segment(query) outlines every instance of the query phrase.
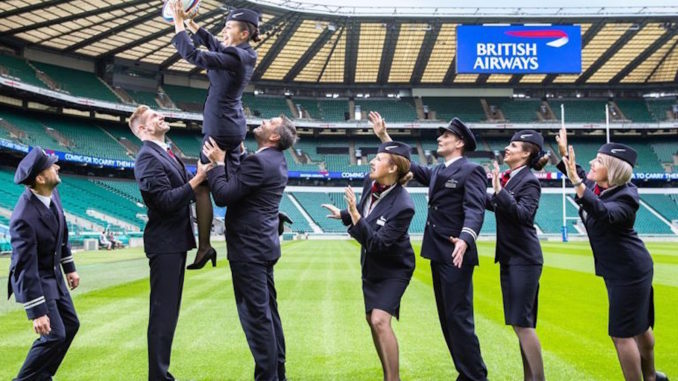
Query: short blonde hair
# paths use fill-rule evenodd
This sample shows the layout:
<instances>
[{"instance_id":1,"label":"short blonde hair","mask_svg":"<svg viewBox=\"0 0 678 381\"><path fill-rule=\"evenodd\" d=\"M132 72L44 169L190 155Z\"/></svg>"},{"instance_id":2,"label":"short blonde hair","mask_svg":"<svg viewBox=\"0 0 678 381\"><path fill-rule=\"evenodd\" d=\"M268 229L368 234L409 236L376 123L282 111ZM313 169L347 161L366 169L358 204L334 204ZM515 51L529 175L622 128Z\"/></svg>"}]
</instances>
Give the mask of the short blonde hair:
<instances>
[{"instance_id":1,"label":"short blonde hair","mask_svg":"<svg viewBox=\"0 0 678 381\"><path fill-rule=\"evenodd\" d=\"M627 162L618 158L605 154L600 154L602 164L607 170L607 175L609 186L621 186L630 182L633 172L632 166Z\"/></svg>"},{"instance_id":2,"label":"short blonde hair","mask_svg":"<svg viewBox=\"0 0 678 381\"><path fill-rule=\"evenodd\" d=\"M143 114L151 108L145 105L139 105L132 114L129 119L128 124L131 130L135 136L139 137L138 132L139 125L141 124Z\"/></svg>"}]
</instances>

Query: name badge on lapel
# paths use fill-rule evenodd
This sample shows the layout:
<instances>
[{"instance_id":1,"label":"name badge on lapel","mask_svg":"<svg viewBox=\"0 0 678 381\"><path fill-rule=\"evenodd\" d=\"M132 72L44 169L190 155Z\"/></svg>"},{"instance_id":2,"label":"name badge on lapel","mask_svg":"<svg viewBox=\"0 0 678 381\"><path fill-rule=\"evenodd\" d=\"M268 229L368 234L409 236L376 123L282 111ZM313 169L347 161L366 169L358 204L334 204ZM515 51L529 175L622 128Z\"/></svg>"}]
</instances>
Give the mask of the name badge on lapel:
<instances>
[{"instance_id":1,"label":"name badge on lapel","mask_svg":"<svg viewBox=\"0 0 678 381\"><path fill-rule=\"evenodd\" d=\"M376 222L377 225L380 226L384 226L386 222L386 220L382 215Z\"/></svg>"},{"instance_id":2,"label":"name badge on lapel","mask_svg":"<svg viewBox=\"0 0 678 381\"><path fill-rule=\"evenodd\" d=\"M444 188L449 188L453 189L457 187L458 181L454 179L450 179L446 181L444 185L446 187Z\"/></svg>"}]
</instances>

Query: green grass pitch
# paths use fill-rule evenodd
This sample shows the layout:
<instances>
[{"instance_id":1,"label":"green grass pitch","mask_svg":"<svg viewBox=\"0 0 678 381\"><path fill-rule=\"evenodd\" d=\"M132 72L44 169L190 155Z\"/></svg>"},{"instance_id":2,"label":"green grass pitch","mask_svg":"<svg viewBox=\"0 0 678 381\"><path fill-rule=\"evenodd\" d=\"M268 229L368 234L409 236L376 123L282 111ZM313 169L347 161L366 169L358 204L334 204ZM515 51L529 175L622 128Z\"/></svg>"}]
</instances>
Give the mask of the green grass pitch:
<instances>
[{"instance_id":1,"label":"green grass pitch","mask_svg":"<svg viewBox=\"0 0 678 381\"><path fill-rule=\"evenodd\" d=\"M287 369L290 380L376 380L381 378L381 369L364 316L359 265L359 247L353 241L297 241L283 243L283 256L275 270L280 310L287 341ZM72 293L81 322L81 328L56 376L57 380L143 380L146 376L146 330L148 311L148 264L140 248L109 252L86 252L75 255L81 279L81 287ZM603 280L593 275L593 260L587 242L559 243L543 242L545 265L541 283L537 332L542 342L547 380L621 380L622 376L611 341L607 335L607 300ZM187 273L179 322L174 342L171 372L181 380L247 380L253 378L253 362L238 320L224 247L221 242L218 267ZM416 271L402 302L400 322L393 322L400 345L401 378L405 380L449 380L457 376L441 334L436 311L428 261L418 258ZM480 242L481 264L474 274L476 325L482 352L492 380L522 380L522 368L517 340L512 330L504 325L497 265L493 264L494 242ZM647 243L655 261L656 365L671 377L678 378L678 254L675 243ZM15 376L35 336L21 306L12 301L0 301L0 380L8 380ZM0 259L0 292L5 295L9 257Z\"/></svg>"}]
</instances>

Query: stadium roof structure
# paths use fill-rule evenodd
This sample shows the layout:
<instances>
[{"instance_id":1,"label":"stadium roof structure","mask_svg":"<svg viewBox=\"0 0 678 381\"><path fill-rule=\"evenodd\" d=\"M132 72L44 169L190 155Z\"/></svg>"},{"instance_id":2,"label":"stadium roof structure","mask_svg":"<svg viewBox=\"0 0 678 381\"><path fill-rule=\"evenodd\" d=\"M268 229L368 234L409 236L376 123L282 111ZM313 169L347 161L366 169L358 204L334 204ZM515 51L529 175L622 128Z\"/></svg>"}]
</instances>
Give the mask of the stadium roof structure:
<instances>
[{"instance_id":1,"label":"stadium roof structure","mask_svg":"<svg viewBox=\"0 0 678 381\"><path fill-rule=\"evenodd\" d=\"M504 8L496 9L470 8L414 8L382 9L378 15L367 6L365 13L355 7L333 8L321 4L301 6L289 0L233 1L202 0L198 23L216 34L221 30L227 10L246 6L262 11L264 38L255 47L259 56L253 79L256 85L387 88L419 87L546 87L609 87L674 85L678 80L678 7L584 8ZM157 68L160 72L200 77L204 73L180 58L170 42L175 30L160 17L160 1L134 0L9 0L0 2L0 43L18 49L32 47L102 63L119 62L143 63ZM581 24L582 42L582 73L577 75L551 75L459 74L455 72L456 26L462 24L508 23L516 24Z\"/></svg>"}]
</instances>

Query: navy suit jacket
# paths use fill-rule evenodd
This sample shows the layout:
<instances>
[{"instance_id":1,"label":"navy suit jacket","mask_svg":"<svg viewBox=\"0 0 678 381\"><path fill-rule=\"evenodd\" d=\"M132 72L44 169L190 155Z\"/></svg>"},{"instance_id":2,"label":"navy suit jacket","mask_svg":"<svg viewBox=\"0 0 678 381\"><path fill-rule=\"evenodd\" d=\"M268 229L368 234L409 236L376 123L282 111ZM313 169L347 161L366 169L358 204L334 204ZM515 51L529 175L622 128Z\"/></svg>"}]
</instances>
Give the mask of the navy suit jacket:
<instances>
[{"instance_id":1,"label":"navy suit jacket","mask_svg":"<svg viewBox=\"0 0 678 381\"><path fill-rule=\"evenodd\" d=\"M27 187L15 206L10 219L10 231L12 251L8 281L8 299L14 292L16 301L23 304L29 319L34 319L47 314L46 301L59 299L61 295L66 295L68 291L59 264L66 274L76 271L68 239L68 231L59 194L55 188L52 194L52 201L56 207L58 214L58 220L49 208L44 205Z\"/></svg>"},{"instance_id":2,"label":"navy suit jacket","mask_svg":"<svg viewBox=\"0 0 678 381\"><path fill-rule=\"evenodd\" d=\"M408 232L409 227L415 211L413 202L408 192L399 184L395 184L393 189L386 194L373 208L367 216L362 216L358 223L354 226L347 210L341 212L342 222L349 227L347 232L361 244L361 255L362 277L366 279L410 279L415 267L415 258ZM367 202L371 197L371 189L372 181L366 176L361 199L357 207L361 214Z\"/></svg>"},{"instance_id":3,"label":"navy suit jacket","mask_svg":"<svg viewBox=\"0 0 678 381\"><path fill-rule=\"evenodd\" d=\"M603 192L598 197L593 191L596 182L586 179L586 172L578 165L577 172L580 178L584 180L586 187L582 198L575 197L575 202L580 206L579 215L584 223L587 232L594 257L596 275L600 276L610 281L622 283L631 282L643 279L653 272L653 262L649 253L634 229L636 213L639 207L639 198L636 186L631 183L609 189ZM561 161L558 165L558 169L565 174L565 164Z\"/></svg>"},{"instance_id":4,"label":"navy suit jacket","mask_svg":"<svg viewBox=\"0 0 678 381\"><path fill-rule=\"evenodd\" d=\"M497 231L497 236L495 256L495 261L505 265L543 265L543 257L541 248L534 225L534 220L539 204L541 189L539 181L529 168L525 167L515 174L501 191L497 194L486 194L486 208L495 212Z\"/></svg>"},{"instance_id":5,"label":"navy suit jacket","mask_svg":"<svg viewBox=\"0 0 678 381\"><path fill-rule=\"evenodd\" d=\"M208 95L204 106L202 131L204 135L229 138L239 137L239 140L244 140L246 133L246 121L241 99L242 93L252 77L257 58L257 54L248 43L230 47L225 47L219 40L201 27L193 36L193 41L188 35L186 30L173 36L172 42L181 56L187 61L201 68L206 69L209 83ZM201 45L205 45L207 52L196 48Z\"/></svg>"},{"instance_id":6,"label":"navy suit jacket","mask_svg":"<svg viewBox=\"0 0 678 381\"><path fill-rule=\"evenodd\" d=\"M477 247L475 242L483 224L487 183L486 173L480 165L469 161L465 157L461 157L448 167L441 163L431 168L421 166L414 162L410 166L416 180L429 187L429 204L428 215L422 245L421 253L422 257L441 262L452 264L452 253L455 247L448 238L452 236L462 239L469 245L463 260L463 266L473 266L478 265Z\"/></svg>"},{"instance_id":7,"label":"navy suit jacket","mask_svg":"<svg viewBox=\"0 0 678 381\"><path fill-rule=\"evenodd\" d=\"M148 209L148 221L144 230L144 249L146 253L158 254L186 252L196 247L190 216L190 204L194 197L193 190L188 182L191 177L178 157L174 159L158 145L145 140L136 157L134 172L142 197Z\"/></svg>"},{"instance_id":8,"label":"navy suit jacket","mask_svg":"<svg viewBox=\"0 0 678 381\"><path fill-rule=\"evenodd\" d=\"M257 153L244 155L235 173L227 177L224 166L216 167L208 172L209 185L216 205L227 207L225 219L226 237L228 257L229 261L262 263L266 264L280 257L280 244L278 232L279 215L279 207L288 178L286 161L282 151L276 148L267 148Z\"/></svg>"}]
</instances>

